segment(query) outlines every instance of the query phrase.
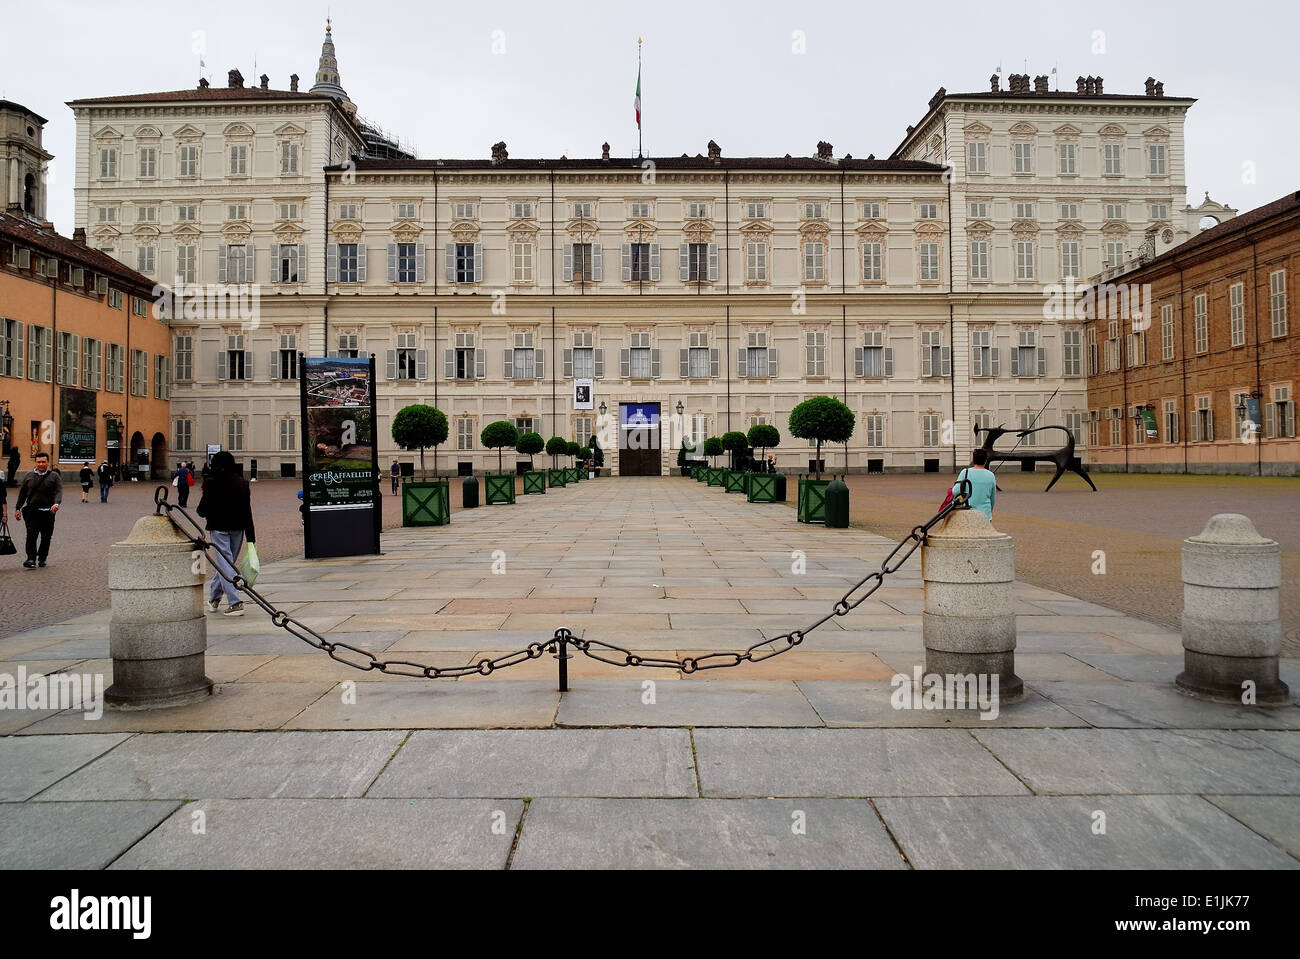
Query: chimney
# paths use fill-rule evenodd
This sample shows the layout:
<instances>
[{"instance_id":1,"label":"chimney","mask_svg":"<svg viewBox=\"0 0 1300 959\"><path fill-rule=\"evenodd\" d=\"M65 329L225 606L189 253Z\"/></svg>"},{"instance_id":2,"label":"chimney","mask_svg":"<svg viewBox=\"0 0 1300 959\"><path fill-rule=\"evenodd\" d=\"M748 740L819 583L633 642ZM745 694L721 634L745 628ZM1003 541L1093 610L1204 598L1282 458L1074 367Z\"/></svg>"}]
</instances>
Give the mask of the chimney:
<instances>
[{"instance_id":1,"label":"chimney","mask_svg":"<svg viewBox=\"0 0 1300 959\"><path fill-rule=\"evenodd\" d=\"M508 159L508 154L505 141L500 141L492 146L491 151L491 158L493 163L499 163Z\"/></svg>"},{"instance_id":2,"label":"chimney","mask_svg":"<svg viewBox=\"0 0 1300 959\"><path fill-rule=\"evenodd\" d=\"M199 81L198 88L201 89L205 89L209 88L209 81L205 78L201 77Z\"/></svg>"},{"instance_id":3,"label":"chimney","mask_svg":"<svg viewBox=\"0 0 1300 959\"><path fill-rule=\"evenodd\" d=\"M610 160L610 144L606 142L602 144L602 160L606 161Z\"/></svg>"},{"instance_id":4,"label":"chimney","mask_svg":"<svg viewBox=\"0 0 1300 959\"><path fill-rule=\"evenodd\" d=\"M1049 78L1046 74L1034 77L1034 92L1040 94L1045 94L1049 93Z\"/></svg>"},{"instance_id":5,"label":"chimney","mask_svg":"<svg viewBox=\"0 0 1300 959\"><path fill-rule=\"evenodd\" d=\"M291 75L290 80L290 92L299 92L299 77L296 73Z\"/></svg>"},{"instance_id":6,"label":"chimney","mask_svg":"<svg viewBox=\"0 0 1300 959\"><path fill-rule=\"evenodd\" d=\"M946 90L944 87L940 87L934 96L933 95L928 104L930 110L934 110L942 101L946 94Z\"/></svg>"},{"instance_id":7,"label":"chimney","mask_svg":"<svg viewBox=\"0 0 1300 959\"><path fill-rule=\"evenodd\" d=\"M234 89L242 89L244 85L242 73L237 69L233 69L228 72L228 87Z\"/></svg>"},{"instance_id":8,"label":"chimney","mask_svg":"<svg viewBox=\"0 0 1300 959\"><path fill-rule=\"evenodd\" d=\"M259 79L260 81L260 89L265 91L269 89L269 78L267 74L262 74Z\"/></svg>"},{"instance_id":9,"label":"chimney","mask_svg":"<svg viewBox=\"0 0 1300 959\"><path fill-rule=\"evenodd\" d=\"M906 134L909 136L912 134L915 128L912 124L907 126Z\"/></svg>"},{"instance_id":10,"label":"chimney","mask_svg":"<svg viewBox=\"0 0 1300 959\"><path fill-rule=\"evenodd\" d=\"M1145 93L1148 97L1156 95L1154 91L1156 82L1154 78L1149 76L1145 81Z\"/></svg>"},{"instance_id":11,"label":"chimney","mask_svg":"<svg viewBox=\"0 0 1300 959\"><path fill-rule=\"evenodd\" d=\"M721 148L712 138L708 143L708 157L716 163L720 163L721 153Z\"/></svg>"},{"instance_id":12,"label":"chimney","mask_svg":"<svg viewBox=\"0 0 1300 959\"><path fill-rule=\"evenodd\" d=\"M1096 87L1095 92L1099 95L1103 94L1103 78L1099 76L1096 79Z\"/></svg>"},{"instance_id":13,"label":"chimney","mask_svg":"<svg viewBox=\"0 0 1300 959\"><path fill-rule=\"evenodd\" d=\"M1163 82L1157 81L1154 87L1154 97L1164 97L1164 89Z\"/></svg>"},{"instance_id":14,"label":"chimney","mask_svg":"<svg viewBox=\"0 0 1300 959\"><path fill-rule=\"evenodd\" d=\"M826 141L819 141L817 145L817 151L816 158L828 161L833 159L833 145Z\"/></svg>"},{"instance_id":15,"label":"chimney","mask_svg":"<svg viewBox=\"0 0 1300 959\"><path fill-rule=\"evenodd\" d=\"M991 92L996 93L1000 92L1000 77L995 72L990 78Z\"/></svg>"},{"instance_id":16,"label":"chimney","mask_svg":"<svg viewBox=\"0 0 1300 959\"><path fill-rule=\"evenodd\" d=\"M1086 82L1085 77L1079 76L1076 80L1076 94L1084 94L1086 91Z\"/></svg>"},{"instance_id":17,"label":"chimney","mask_svg":"<svg viewBox=\"0 0 1300 959\"><path fill-rule=\"evenodd\" d=\"M84 227L75 227L72 238L74 242L83 247L87 246L87 235Z\"/></svg>"}]
</instances>

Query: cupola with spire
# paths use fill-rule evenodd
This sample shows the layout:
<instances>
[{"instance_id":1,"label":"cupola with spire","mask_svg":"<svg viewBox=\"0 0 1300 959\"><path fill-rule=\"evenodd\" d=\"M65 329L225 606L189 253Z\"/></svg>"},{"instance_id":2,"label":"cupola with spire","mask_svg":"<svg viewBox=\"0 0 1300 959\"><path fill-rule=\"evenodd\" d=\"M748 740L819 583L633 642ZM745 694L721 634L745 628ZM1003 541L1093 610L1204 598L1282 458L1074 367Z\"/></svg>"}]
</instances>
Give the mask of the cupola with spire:
<instances>
[{"instance_id":1,"label":"cupola with spire","mask_svg":"<svg viewBox=\"0 0 1300 959\"><path fill-rule=\"evenodd\" d=\"M327 27L314 84L309 92L331 97L340 101L341 106L350 112L355 112L355 106L341 85L336 54L332 36L332 21L327 17Z\"/></svg>"}]
</instances>

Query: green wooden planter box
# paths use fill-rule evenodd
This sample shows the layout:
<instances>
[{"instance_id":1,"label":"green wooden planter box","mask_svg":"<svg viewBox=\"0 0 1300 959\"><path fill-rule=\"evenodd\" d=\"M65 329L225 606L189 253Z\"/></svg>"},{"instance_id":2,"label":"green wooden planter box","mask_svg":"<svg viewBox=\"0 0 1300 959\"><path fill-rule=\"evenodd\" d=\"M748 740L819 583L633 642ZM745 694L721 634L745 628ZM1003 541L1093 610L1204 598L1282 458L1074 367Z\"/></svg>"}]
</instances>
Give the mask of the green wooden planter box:
<instances>
[{"instance_id":1,"label":"green wooden planter box","mask_svg":"<svg viewBox=\"0 0 1300 959\"><path fill-rule=\"evenodd\" d=\"M707 485L711 487L723 487L725 483L725 470L718 468L710 468L707 480Z\"/></svg>"},{"instance_id":2,"label":"green wooden planter box","mask_svg":"<svg viewBox=\"0 0 1300 959\"><path fill-rule=\"evenodd\" d=\"M692 470L693 478L700 483L704 483L707 481L708 471L708 466L698 466Z\"/></svg>"},{"instance_id":3,"label":"green wooden planter box","mask_svg":"<svg viewBox=\"0 0 1300 959\"><path fill-rule=\"evenodd\" d=\"M581 479L580 470L575 467L566 468L566 481L569 483L579 483Z\"/></svg>"},{"instance_id":4,"label":"green wooden planter box","mask_svg":"<svg viewBox=\"0 0 1300 959\"><path fill-rule=\"evenodd\" d=\"M530 494L538 493L543 494L546 492L546 476L545 472L539 471L531 471L523 473L523 494Z\"/></svg>"},{"instance_id":5,"label":"green wooden planter box","mask_svg":"<svg viewBox=\"0 0 1300 959\"><path fill-rule=\"evenodd\" d=\"M450 521L449 496L449 483L445 480L425 482L408 482L402 484L402 525L406 527L447 525Z\"/></svg>"},{"instance_id":6,"label":"green wooden planter box","mask_svg":"<svg viewBox=\"0 0 1300 959\"><path fill-rule=\"evenodd\" d=\"M549 486L553 489L566 487L566 470L562 469L550 469L548 472L548 480Z\"/></svg>"},{"instance_id":7,"label":"green wooden planter box","mask_svg":"<svg viewBox=\"0 0 1300 959\"><path fill-rule=\"evenodd\" d=\"M807 523L825 523L825 490L829 483L837 479L843 480L845 475L825 474L825 478L820 480L803 475L798 479L797 521Z\"/></svg>"},{"instance_id":8,"label":"green wooden planter box","mask_svg":"<svg viewBox=\"0 0 1300 959\"><path fill-rule=\"evenodd\" d=\"M748 484L747 497L749 502L778 502L776 493L778 474L760 473L749 473L748 478Z\"/></svg>"},{"instance_id":9,"label":"green wooden planter box","mask_svg":"<svg viewBox=\"0 0 1300 959\"><path fill-rule=\"evenodd\" d=\"M495 474L488 473L484 477L485 501L487 505L502 504L512 504L516 503L515 480L515 474L511 473Z\"/></svg>"},{"instance_id":10,"label":"green wooden planter box","mask_svg":"<svg viewBox=\"0 0 1300 959\"><path fill-rule=\"evenodd\" d=\"M727 470L724 479L724 490L728 493L746 493L746 473L733 470Z\"/></svg>"}]
</instances>

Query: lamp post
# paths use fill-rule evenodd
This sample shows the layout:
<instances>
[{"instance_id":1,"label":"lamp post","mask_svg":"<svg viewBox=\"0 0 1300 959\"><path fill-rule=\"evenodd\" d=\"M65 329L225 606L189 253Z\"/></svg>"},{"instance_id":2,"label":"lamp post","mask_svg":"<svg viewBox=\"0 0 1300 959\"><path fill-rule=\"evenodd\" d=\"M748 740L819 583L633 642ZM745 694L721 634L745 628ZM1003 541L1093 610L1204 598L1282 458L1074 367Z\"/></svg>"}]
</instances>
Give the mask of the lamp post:
<instances>
[{"instance_id":1,"label":"lamp post","mask_svg":"<svg viewBox=\"0 0 1300 959\"><path fill-rule=\"evenodd\" d=\"M1235 407L1238 414L1237 427L1241 441L1257 446L1257 475L1262 475L1262 451L1259 447L1259 438L1260 424L1257 418L1259 410L1259 401L1263 394L1259 391L1252 391L1248 393L1237 393ZM1248 431L1241 429L1246 422L1250 425ZM1251 403L1251 399L1255 401L1253 409Z\"/></svg>"}]
</instances>

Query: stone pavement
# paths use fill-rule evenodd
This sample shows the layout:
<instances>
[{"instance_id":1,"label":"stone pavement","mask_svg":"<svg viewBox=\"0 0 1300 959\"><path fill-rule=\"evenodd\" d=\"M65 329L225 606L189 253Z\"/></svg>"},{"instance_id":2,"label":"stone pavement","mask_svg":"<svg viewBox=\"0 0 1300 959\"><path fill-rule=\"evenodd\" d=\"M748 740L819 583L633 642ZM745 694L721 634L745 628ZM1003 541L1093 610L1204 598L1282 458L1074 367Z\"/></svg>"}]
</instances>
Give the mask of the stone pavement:
<instances>
[{"instance_id":1,"label":"stone pavement","mask_svg":"<svg viewBox=\"0 0 1300 959\"><path fill-rule=\"evenodd\" d=\"M1185 697L1171 686L1183 660L1177 633L1064 594L1018 583L1018 667L1029 696L985 721L978 712L893 709L891 677L922 663L920 554L850 615L825 623L797 648L763 663L691 674L570 660L570 692L557 692L555 660L549 654L486 677L427 681L352 670L277 629L256 609L241 619L209 616L208 674L219 684L215 696L191 707L84 718L79 711L0 710L0 866L115 868L323 867L1294 868L1300 865L1300 709L1220 706ZM894 544L866 532L797 525L792 511L679 479L605 479L456 515L450 527L386 532L382 557L269 563L259 585L269 599L314 628L388 658L435 665L473 662L548 640L558 626L655 657L742 649L818 620L851 585L878 565ZM105 611L0 639L0 673L70 671L111 676ZM1300 660L1283 660L1282 679L1300 691Z\"/></svg>"}]
</instances>

